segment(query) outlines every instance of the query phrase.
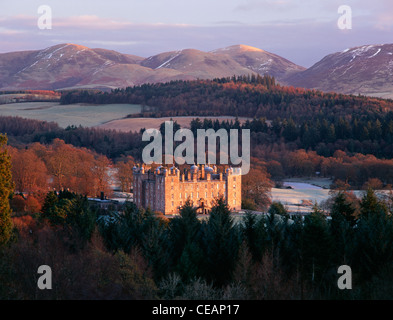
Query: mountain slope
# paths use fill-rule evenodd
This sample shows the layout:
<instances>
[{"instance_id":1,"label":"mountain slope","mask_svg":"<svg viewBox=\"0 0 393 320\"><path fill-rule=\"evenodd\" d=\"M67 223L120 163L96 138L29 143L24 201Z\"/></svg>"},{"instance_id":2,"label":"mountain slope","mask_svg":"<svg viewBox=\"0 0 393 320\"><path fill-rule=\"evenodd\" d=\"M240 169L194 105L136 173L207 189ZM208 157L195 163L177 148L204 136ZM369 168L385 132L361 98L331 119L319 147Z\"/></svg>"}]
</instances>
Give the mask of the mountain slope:
<instances>
[{"instance_id":1,"label":"mountain slope","mask_svg":"<svg viewBox=\"0 0 393 320\"><path fill-rule=\"evenodd\" d=\"M177 79L187 79L190 78L174 70L166 70L162 72L156 72L137 64L145 58L131 55L125 55L114 51L102 49L93 49L73 44L61 44L43 50L0 54L0 74L5 75L0 81L0 88L4 90L25 89L52 89L86 87L86 88L103 87L115 88L121 86L131 86L149 82L159 82Z\"/></svg>"},{"instance_id":2,"label":"mountain slope","mask_svg":"<svg viewBox=\"0 0 393 320\"><path fill-rule=\"evenodd\" d=\"M286 83L294 86L301 87L318 89L324 91L332 91L349 94L361 94L389 98L393 98L393 44L387 44L383 45L369 45L352 48L326 56L320 61L305 71L285 78Z\"/></svg>"},{"instance_id":3,"label":"mountain slope","mask_svg":"<svg viewBox=\"0 0 393 320\"><path fill-rule=\"evenodd\" d=\"M227 55L242 66L262 75L267 74L274 77L279 81L293 74L306 70L306 68L297 65L291 62L290 61L272 53L254 47L243 45L236 45L212 51L212 53L221 55L223 54Z\"/></svg>"},{"instance_id":4,"label":"mountain slope","mask_svg":"<svg viewBox=\"0 0 393 320\"><path fill-rule=\"evenodd\" d=\"M217 50L213 52L205 52L193 49L188 49L163 53L147 58L117 52L112 50L100 49L91 49L87 47L74 44L60 44L41 50L15 52L0 54L0 90L41 89L100 88L113 88L177 80L211 79L236 75L246 75L254 73L268 73L280 79L280 75L287 74L301 67L295 65L284 59L254 47L255 54L246 46L234 46L230 51L226 48ZM273 68L262 68L261 64L268 63L270 58L274 59ZM240 51L233 48L240 47Z\"/></svg>"},{"instance_id":5,"label":"mountain slope","mask_svg":"<svg viewBox=\"0 0 393 320\"><path fill-rule=\"evenodd\" d=\"M241 65L226 55L222 55L205 52L193 49L184 49L186 50L175 51L163 53L150 57L140 63L142 65L156 70L166 68L177 70L187 74L196 78L209 79L219 77L225 77L235 75L241 75L253 73L253 71Z\"/></svg>"}]
</instances>

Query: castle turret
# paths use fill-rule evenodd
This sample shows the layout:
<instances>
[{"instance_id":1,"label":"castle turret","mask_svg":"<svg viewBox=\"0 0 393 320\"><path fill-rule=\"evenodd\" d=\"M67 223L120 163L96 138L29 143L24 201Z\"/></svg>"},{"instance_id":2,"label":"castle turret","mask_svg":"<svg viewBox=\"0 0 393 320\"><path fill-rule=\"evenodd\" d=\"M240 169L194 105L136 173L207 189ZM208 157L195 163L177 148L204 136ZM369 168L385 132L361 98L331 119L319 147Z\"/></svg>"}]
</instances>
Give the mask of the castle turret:
<instances>
[{"instance_id":1,"label":"castle turret","mask_svg":"<svg viewBox=\"0 0 393 320\"><path fill-rule=\"evenodd\" d=\"M196 181L198 177L198 169L199 171L198 165L197 167L194 163L194 165L192 165L190 169L191 175L191 179L194 181Z\"/></svg>"}]
</instances>

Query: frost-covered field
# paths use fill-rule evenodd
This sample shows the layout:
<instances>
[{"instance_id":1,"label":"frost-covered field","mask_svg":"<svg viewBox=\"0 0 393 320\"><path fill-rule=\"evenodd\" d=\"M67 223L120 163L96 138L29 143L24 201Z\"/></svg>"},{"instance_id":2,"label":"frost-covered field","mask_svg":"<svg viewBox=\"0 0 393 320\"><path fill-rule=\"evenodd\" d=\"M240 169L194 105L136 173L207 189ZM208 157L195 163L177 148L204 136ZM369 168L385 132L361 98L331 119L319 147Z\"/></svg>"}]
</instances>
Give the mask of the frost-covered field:
<instances>
[{"instance_id":1,"label":"frost-covered field","mask_svg":"<svg viewBox=\"0 0 393 320\"><path fill-rule=\"evenodd\" d=\"M329 197L329 187L332 182L330 179L320 178L292 178L286 180L282 188L272 188L271 193L272 197L272 201L282 202L290 212L310 212L314 203L320 203Z\"/></svg>"},{"instance_id":2,"label":"frost-covered field","mask_svg":"<svg viewBox=\"0 0 393 320\"><path fill-rule=\"evenodd\" d=\"M292 183L293 189L284 189L272 188L271 193L272 197L272 201L279 201L287 207L290 212L310 212L312 208L312 204L316 202L319 203L329 197L329 189L325 189L311 185L303 183Z\"/></svg>"},{"instance_id":3,"label":"frost-covered field","mask_svg":"<svg viewBox=\"0 0 393 320\"><path fill-rule=\"evenodd\" d=\"M327 187L330 185L331 181L327 179L302 179L288 179L291 181L286 181L283 188L272 188L271 193L272 197L272 201L278 201L284 204L290 212L311 212L314 203L322 204L321 202L329 198L330 189ZM352 192L359 198L363 197L364 191L360 190L356 190ZM383 194L387 191L379 191L378 194ZM287 185L293 188L291 189L286 189Z\"/></svg>"},{"instance_id":4,"label":"frost-covered field","mask_svg":"<svg viewBox=\"0 0 393 320\"><path fill-rule=\"evenodd\" d=\"M51 102L28 102L24 103L13 103L0 105L0 116L19 116L25 118L48 121L49 122L54 121L64 128L70 125L90 127L97 126L106 122L122 118L130 114L138 113L142 110L140 105L126 104L89 105L85 104L60 105L59 103Z\"/></svg>"}]
</instances>

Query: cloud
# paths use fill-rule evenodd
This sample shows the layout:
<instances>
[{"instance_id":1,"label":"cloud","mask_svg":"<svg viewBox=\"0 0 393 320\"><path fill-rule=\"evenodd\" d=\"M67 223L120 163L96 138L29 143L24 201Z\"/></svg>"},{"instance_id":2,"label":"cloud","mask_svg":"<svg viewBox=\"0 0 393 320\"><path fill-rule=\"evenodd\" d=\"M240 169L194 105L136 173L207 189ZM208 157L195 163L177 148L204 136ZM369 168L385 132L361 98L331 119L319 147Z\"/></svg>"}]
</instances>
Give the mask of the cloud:
<instances>
[{"instance_id":1,"label":"cloud","mask_svg":"<svg viewBox=\"0 0 393 320\"><path fill-rule=\"evenodd\" d=\"M248 0L247 2L236 6L233 11L253 11L261 9L270 11L283 10L283 9L288 10L295 7L296 6L294 2L295 1L287 0L258 0L260 1L252 0Z\"/></svg>"},{"instance_id":2,"label":"cloud","mask_svg":"<svg viewBox=\"0 0 393 320\"><path fill-rule=\"evenodd\" d=\"M379 14L374 21L374 27L378 30L391 30L393 27L393 9L392 11Z\"/></svg>"},{"instance_id":3,"label":"cloud","mask_svg":"<svg viewBox=\"0 0 393 320\"><path fill-rule=\"evenodd\" d=\"M98 29L110 29L110 30L127 28L133 25L132 23L125 21L117 21L110 19L106 18L102 18L95 15L81 15L79 16L74 16L62 18L55 18L52 20L53 24L53 27L70 28L75 28Z\"/></svg>"},{"instance_id":4,"label":"cloud","mask_svg":"<svg viewBox=\"0 0 393 320\"><path fill-rule=\"evenodd\" d=\"M188 27L192 25L181 23L183 24L154 23L133 23L129 21L119 20L115 20L107 18L103 18L95 15L78 15L80 16L60 17L52 17L52 29L62 29L67 30L67 29L90 30L123 30L131 28L150 28L173 27L177 27L181 28ZM35 31L39 28L37 26L38 16L28 16L24 15L22 16L4 17L0 18L1 25L10 30L21 31Z\"/></svg>"},{"instance_id":5,"label":"cloud","mask_svg":"<svg viewBox=\"0 0 393 320\"><path fill-rule=\"evenodd\" d=\"M23 31L19 30L8 29L3 27L0 27L0 34L4 36L10 36L19 34L23 34Z\"/></svg>"}]
</instances>

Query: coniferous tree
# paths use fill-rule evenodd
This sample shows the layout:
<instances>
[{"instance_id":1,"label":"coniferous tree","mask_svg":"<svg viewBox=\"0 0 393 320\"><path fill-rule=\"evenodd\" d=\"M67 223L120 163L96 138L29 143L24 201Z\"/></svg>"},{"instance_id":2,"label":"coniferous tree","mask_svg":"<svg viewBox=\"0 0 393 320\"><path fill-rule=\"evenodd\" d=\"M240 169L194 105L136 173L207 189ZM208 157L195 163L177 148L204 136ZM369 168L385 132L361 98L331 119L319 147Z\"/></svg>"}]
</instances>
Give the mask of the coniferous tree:
<instances>
[{"instance_id":1,"label":"coniferous tree","mask_svg":"<svg viewBox=\"0 0 393 320\"><path fill-rule=\"evenodd\" d=\"M361 215L357 224L354 248L353 252L354 256L354 264L356 264L362 279L369 279L377 274L384 267L391 263L393 256L393 249L391 243L393 243L393 220L391 214L389 214L385 203L378 199L373 190L369 188L366 194L362 199L360 206Z\"/></svg>"},{"instance_id":2,"label":"coniferous tree","mask_svg":"<svg viewBox=\"0 0 393 320\"><path fill-rule=\"evenodd\" d=\"M239 245L239 236L238 231L234 225L229 208L223 198L218 198L210 213L210 218L206 224L203 237L204 245L204 250L206 262L205 267L205 276L209 281L213 281L216 286L222 286L228 283L231 279L237 256Z\"/></svg>"},{"instance_id":3,"label":"coniferous tree","mask_svg":"<svg viewBox=\"0 0 393 320\"><path fill-rule=\"evenodd\" d=\"M177 272L181 277L185 283L193 279L201 277L203 275L202 271L200 267L203 263L204 256L199 244L195 241L189 242L185 245L180 258L175 268Z\"/></svg>"},{"instance_id":4,"label":"coniferous tree","mask_svg":"<svg viewBox=\"0 0 393 320\"><path fill-rule=\"evenodd\" d=\"M354 263L359 271L362 280L367 280L377 275L379 271L390 264L393 258L393 249L391 245L393 242L393 221L391 216L387 215L382 211L377 211L372 214L361 218L357 226L354 253Z\"/></svg>"},{"instance_id":5,"label":"coniferous tree","mask_svg":"<svg viewBox=\"0 0 393 320\"><path fill-rule=\"evenodd\" d=\"M169 237L172 260L176 270L180 274L184 281L186 281L201 274L200 266L202 257L202 252L200 247L201 231L201 224L197 216L196 208L192 206L190 201L186 201L185 205L181 208L179 217L171 219L169 227Z\"/></svg>"},{"instance_id":6,"label":"coniferous tree","mask_svg":"<svg viewBox=\"0 0 393 320\"><path fill-rule=\"evenodd\" d=\"M362 217L366 217L372 214L379 212L387 213L387 209L386 204L379 200L373 189L369 187L366 193L363 197L360 204L360 212Z\"/></svg>"},{"instance_id":7,"label":"coniferous tree","mask_svg":"<svg viewBox=\"0 0 393 320\"><path fill-rule=\"evenodd\" d=\"M354 227L356 224L355 209L352 204L347 200L345 192L339 192L335 198L331 211L331 217L330 228L333 240L334 250L334 258L336 262L344 264L348 262L352 244L354 232Z\"/></svg>"},{"instance_id":8,"label":"coniferous tree","mask_svg":"<svg viewBox=\"0 0 393 320\"><path fill-rule=\"evenodd\" d=\"M326 218L317 206L314 206L313 212L305 217L304 222L303 250L304 268L303 272L308 280L314 285L319 285L323 279L328 273L329 268L331 267L332 243L330 234Z\"/></svg>"},{"instance_id":9,"label":"coniferous tree","mask_svg":"<svg viewBox=\"0 0 393 320\"><path fill-rule=\"evenodd\" d=\"M242 220L242 224L241 228L242 236L252 257L254 261L261 261L262 257L267 245L267 236L265 226L265 218L249 212L246 213Z\"/></svg>"}]
</instances>

